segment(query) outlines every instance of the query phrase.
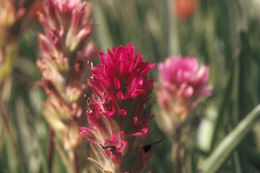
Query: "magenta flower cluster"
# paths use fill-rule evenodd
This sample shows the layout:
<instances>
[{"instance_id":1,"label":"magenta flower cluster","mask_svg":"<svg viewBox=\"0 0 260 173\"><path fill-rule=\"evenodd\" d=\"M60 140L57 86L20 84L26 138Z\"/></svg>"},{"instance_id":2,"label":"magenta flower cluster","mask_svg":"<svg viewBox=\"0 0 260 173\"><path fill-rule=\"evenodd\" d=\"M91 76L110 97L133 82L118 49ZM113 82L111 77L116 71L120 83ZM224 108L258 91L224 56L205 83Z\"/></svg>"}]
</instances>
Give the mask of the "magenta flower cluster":
<instances>
[{"instance_id":1,"label":"magenta flower cluster","mask_svg":"<svg viewBox=\"0 0 260 173\"><path fill-rule=\"evenodd\" d=\"M148 132L149 123L152 118L149 107L146 103L149 101L153 86L153 80L149 78L149 72L153 69L155 65L148 62L143 62L143 58L139 53L135 54L135 49L131 43L125 47L121 46L116 49L114 48L106 54L101 52L99 54L102 64L92 68L92 74L89 79L89 83L95 94L93 97L93 102L89 103L90 108L87 113L88 122L91 128L81 127L81 135L94 146L99 159L97 162L104 171L119 172L140 172L144 166L145 162L151 155L152 151L145 152L142 148L145 144L145 140L151 133Z\"/></svg>"},{"instance_id":2,"label":"magenta flower cluster","mask_svg":"<svg viewBox=\"0 0 260 173\"><path fill-rule=\"evenodd\" d=\"M185 57L186 58L178 57L169 57L165 63L160 63L158 67L159 73L158 77L159 79L159 86L157 91L158 101L161 109L168 113L171 112L181 121L185 120L187 117L196 106L197 103L200 98L209 96L211 95L212 87L208 84L209 72L209 67L204 65L200 65L195 58Z\"/></svg>"}]
</instances>

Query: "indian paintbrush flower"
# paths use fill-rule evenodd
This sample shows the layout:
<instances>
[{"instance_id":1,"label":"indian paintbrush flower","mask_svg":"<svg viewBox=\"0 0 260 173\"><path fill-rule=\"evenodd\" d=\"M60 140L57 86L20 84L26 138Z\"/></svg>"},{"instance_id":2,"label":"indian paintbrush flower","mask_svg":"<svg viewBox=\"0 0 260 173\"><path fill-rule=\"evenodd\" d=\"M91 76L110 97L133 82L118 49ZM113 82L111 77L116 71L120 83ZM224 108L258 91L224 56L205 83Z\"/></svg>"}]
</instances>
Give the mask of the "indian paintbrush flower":
<instances>
[{"instance_id":1,"label":"indian paintbrush flower","mask_svg":"<svg viewBox=\"0 0 260 173\"><path fill-rule=\"evenodd\" d=\"M88 158L98 164L102 171L117 173L122 172L140 172L149 158L152 154L152 150L144 150L143 147L147 137L151 135L151 132L148 132L149 123L152 118L150 111L151 106L147 105L153 88L153 80L149 78L148 74L153 69L155 65L148 62L143 62L143 57L139 55L139 52L135 54L135 49L131 43L125 47L121 46L116 49L114 48L106 54L101 51L99 54L102 64L91 68L92 74L89 79L89 84L95 94L93 97L93 102L89 103L89 109L87 113L88 122L91 128L81 127L81 134L92 146L94 153L96 153L96 159Z\"/></svg>"},{"instance_id":2,"label":"indian paintbrush flower","mask_svg":"<svg viewBox=\"0 0 260 173\"><path fill-rule=\"evenodd\" d=\"M170 57L163 63L159 63L158 68L159 72L158 79L159 80L157 92L157 96L160 108L163 115L159 118L164 120L162 124L165 128L169 127L168 130L171 129L170 131L175 131L169 126L174 126L179 125L186 122L188 118L192 112L196 107L200 98L207 97L211 95L212 87L208 84L209 72L209 67L204 65L200 65L195 58L185 57L186 58L178 57Z\"/></svg>"},{"instance_id":3,"label":"indian paintbrush flower","mask_svg":"<svg viewBox=\"0 0 260 173\"><path fill-rule=\"evenodd\" d=\"M159 63L158 68L159 73L158 76L158 80L157 97L160 108L159 116L157 116L158 124L173 140L172 154L175 165L176 172L182 173L183 146L188 134L186 130L188 126L188 120L192 117L191 115L197 106L198 102L201 98L210 96L212 88L208 83L209 73L209 67L204 65L200 65L195 58L185 57L170 57L163 63Z\"/></svg>"},{"instance_id":4,"label":"indian paintbrush flower","mask_svg":"<svg viewBox=\"0 0 260 173\"><path fill-rule=\"evenodd\" d=\"M44 12L39 14L39 20L44 28L45 34L39 34L39 46L42 59L38 59L37 63L43 75L41 85L44 89L47 95L47 99L43 105L43 113L47 121L60 139L62 139L64 148L68 151L74 152L81 142L78 126L83 121L82 114L86 108L86 104L84 104L84 94L87 98L89 94L88 87L85 83L89 73L89 65L93 58L97 52L95 46L92 42L87 42L88 38L92 32L94 25L90 17L92 8L92 4L87 2L82 2L79 0L44 0Z\"/></svg>"}]
</instances>

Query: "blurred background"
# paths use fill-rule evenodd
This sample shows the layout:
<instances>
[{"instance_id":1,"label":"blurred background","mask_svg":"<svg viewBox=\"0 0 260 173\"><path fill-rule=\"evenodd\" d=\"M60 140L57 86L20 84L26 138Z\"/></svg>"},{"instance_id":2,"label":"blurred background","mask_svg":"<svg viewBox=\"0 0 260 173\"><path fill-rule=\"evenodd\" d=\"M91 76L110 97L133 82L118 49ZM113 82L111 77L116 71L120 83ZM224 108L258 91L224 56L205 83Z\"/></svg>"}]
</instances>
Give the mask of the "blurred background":
<instances>
[{"instance_id":1,"label":"blurred background","mask_svg":"<svg viewBox=\"0 0 260 173\"><path fill-rule=\"evenodd\" d=\"M121 45L126 45L131 42L150 63L157 63L163 61L170 56L187 56L196 57L200 62L210 66L210 82L213 86L213 95L202 102L195 113L196 117L191 123L193 130L185 147L188 154L185 158L185 168L187 172L196 172L197 168L201 161L207 157L219 143L260 100L260 0L220 0L216 1L201 0L93 0L93 21L97 24L90 39L94 41L101 51L107 52L107 48L117 47ZM11 28L11 38L4 38L2 33L1 44L7 45L6 40L10 41L15 48L9 58L3 63L3 56L0 51L0 112L1 116L0 123L0 172L6 173L13 172L47 172L49 127L42 115L42 103L47 97L36 83L41 80L41 73L36 65L36 61L39 57L37 33L44 31L37 20L37 12L42 10L42 0L29 0L27 1L11 1L16 4L15 8L19 17L19 7L21 3L26 11L15 23ZM260 122L256 122L252 130L232 153L217 172L223 173L256 173L260 171ZM152 143L164 138L161 143L152 146L155 150L153 156L147 164L147 169L143 172L164 173L175 172L171 162L171 154L172 142L158 127L156 120L157 107L155 93L153 93L152 100L155 117L150 127L155 133L148 139ZM53 172L67 172L58 154L55 152ZM157 79L157 69L152 72L153 78ZM100 63L99 58L95 59L95 64Z\"/></svg>"}]
</instances>

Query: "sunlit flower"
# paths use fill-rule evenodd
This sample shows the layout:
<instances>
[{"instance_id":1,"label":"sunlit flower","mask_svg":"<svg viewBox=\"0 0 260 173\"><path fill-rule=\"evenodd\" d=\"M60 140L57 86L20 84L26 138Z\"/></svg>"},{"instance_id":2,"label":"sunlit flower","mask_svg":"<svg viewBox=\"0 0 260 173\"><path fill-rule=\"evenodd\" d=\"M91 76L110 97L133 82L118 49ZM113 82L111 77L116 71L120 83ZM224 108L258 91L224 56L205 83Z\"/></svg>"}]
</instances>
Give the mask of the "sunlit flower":
<instances>
[{"instance_id":1,"label":"sunlit flower","mask_svg":"<svg viewBox=\"0 0 260 173\"><path fill-rule=\"evenodd\" d=\"M141 152L137 152L150 134L148 131L149 122L152 118L149 107L145 106L145 105L149 100L153 87L153 80L149 79L148 74L154 67L154 64L149 65L149 62L143 62L143 57L139 55L139 52L135 55L135 49L131 43L127 47L121 46L116 49L108 50L107 54L100 52L99 54L102 64L92 68L92 75L90 76L89 83L95 94L93 97L93 102L89 103L90 107L87 114L89 124L92 129L83 128L81 133L87 141L94 145L95 149L99 156L102 155L102 159L97 158L97 162L101 165L102 169L106 171L119 172L140 172L144 166L146 160L150 157L141 157L144 155L148 155L148 153Z\"/></svg>"}]
</instances>

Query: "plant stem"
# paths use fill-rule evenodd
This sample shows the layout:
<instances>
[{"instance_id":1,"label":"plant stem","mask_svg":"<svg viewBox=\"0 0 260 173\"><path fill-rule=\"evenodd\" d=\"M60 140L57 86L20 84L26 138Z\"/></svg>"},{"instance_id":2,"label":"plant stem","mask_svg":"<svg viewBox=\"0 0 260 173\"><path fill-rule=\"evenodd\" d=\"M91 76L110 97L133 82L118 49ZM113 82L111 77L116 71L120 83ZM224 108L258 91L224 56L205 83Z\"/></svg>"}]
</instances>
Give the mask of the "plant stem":
<instances>
[{"instance_id":1,"label":"plant stem","mask_svg":"<svg viewBox=\"0 0 260 173\"><path fill-rule=\"evenodd\" d=\"M181 141L182 127L181 125L177 125L175 131L176 129L176 144L177 144L175 156L177 157L175 157L176 165L176 173L182 173L182 163L181 148Z\"/></svg>"},{"instance_id":2,"label":"plant stem","mask_svg":"<svg viewBox=\"0 0 260 173\"><path fill-rule=\"evenodd\" d=\"M169 55L178 55L179 51L178 39L177 26L177 20L175 14L175 8L171 8L173 7L173 3L175 3L175 1L173 0L167 0L167 4L168 10L167 8L168 24L168 33L169 37L168 44L168 51Z\"/></svg>"},{"instance_id":3,"label":"plant stem","mask_svg":"<svg viewBox=\"0 0 260 173\"><path fill-rule=\"evenodd\" d=\"M53 129L51 127L50 129L49 136L49 140L48 149L49 147L48 152L48 172L51 173L52 171L53 162L54 150L54 136L55 134Z\"/></svg>"},{"instance_id":4,"label":"plant stem","mask_svg":"<svg viewBox=\"0 0 260 173\"><path fill-rule=\"evenodd\" d=\"M78 159L77 155L75 151L73 151L73 159L74 165L75 173L79 173L80 171L79 170Z\"/></svg>"},{"instance_id":5,"label":"plant stem","mask_svg":"<svg viewBox=\"0 0 260 173\"><path fill-rule=\"evenodd\" d=\"M70 158L68 158L65 152L61 146L55 138L54 137L54 142L56 150L58 153L65 167L68 171L68 172L72 172L74 173L73 170L74 172L71 162L72 161L68 159L71 159L71 152L69 152L69 154Z\"/></svg>"},{"instance_id":6,"label":"plant stem","mask_svg":"<svg viewBox=\"0 0 260 173\"><path fill-rule=\"evenodd\" d=\"M12 146L12 148L14 151L16 155L18 164L21 166L22 171L23 173L25 169L21 158L22 158L17 148L16 141L15 137L11 129L9 122L6 108L4 104L0 99L0 113L1 119L4 129L7 134L7 136L9 139Z\"/></svg>"},{"instance_id":7,"label":"plant stem","mask_svg":"<svg viewBox=\"0 0 260 173\"><path fill-rule=\"evenodd\" d=\"M181 156L181 146L179 140L177 144L176 155L176 173L182 173L182 166L181 159L182 161Z\"/></svg>"}]
</instances>

